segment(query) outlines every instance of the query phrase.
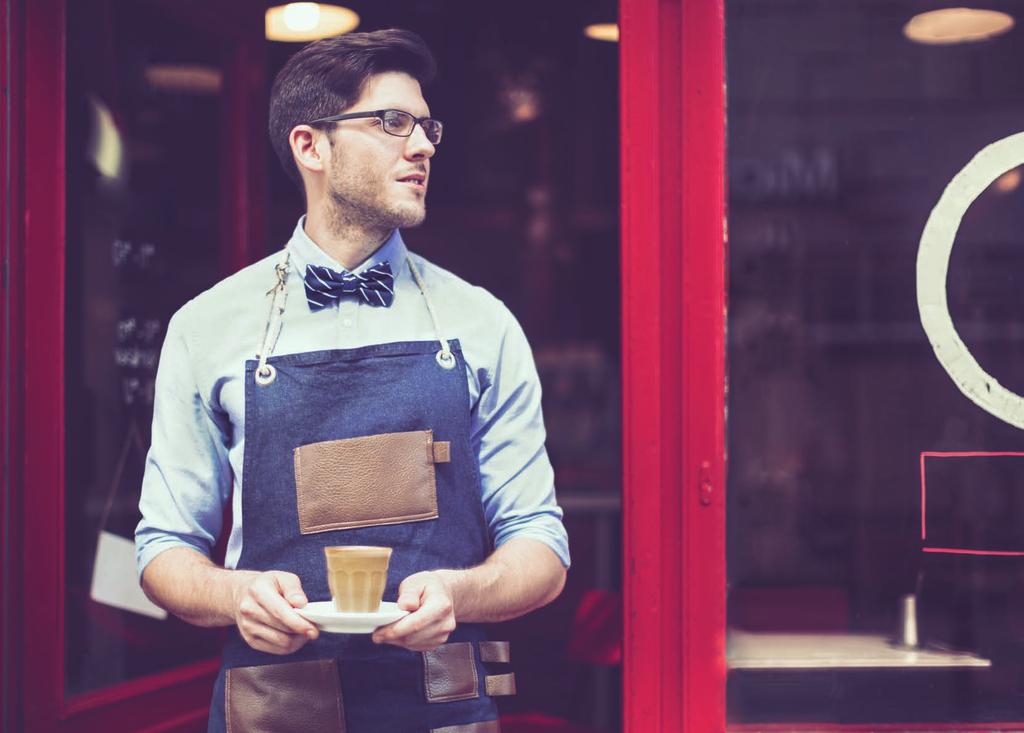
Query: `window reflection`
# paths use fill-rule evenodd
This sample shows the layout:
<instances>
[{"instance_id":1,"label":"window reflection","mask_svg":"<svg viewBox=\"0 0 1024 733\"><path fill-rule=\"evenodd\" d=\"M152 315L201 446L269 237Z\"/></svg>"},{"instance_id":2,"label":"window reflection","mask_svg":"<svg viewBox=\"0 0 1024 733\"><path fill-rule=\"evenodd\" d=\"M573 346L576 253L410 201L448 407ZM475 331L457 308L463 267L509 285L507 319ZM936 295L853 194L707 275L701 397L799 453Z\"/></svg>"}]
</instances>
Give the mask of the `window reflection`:
<instances>
[{"instance_id":1,"label":"window reflection","mask_svg":"<svg viewBox=\"0 0 1024 733\"><path fill-rule=\"evenodd\" d=\"M220 51L216 43L152 3L98 1L67 4L67 34L66 465L65 513L66 535L65 579L66 691L70 696L217 655L216 634L186 625L148 603L137 587L132 534L139 517L138 498L152 415L154 376L167 321L179 305L218 279L219 209Z\"/></svg>"},{"instance_id":2,"label":"window reflection","mask_svg":"<svg viewBox=\"0 0 1024 733\"><path fill-rule=\"evenodd\" d=\"M958 548L1023 550L1024 496L1019 462L987 457L927 466L929 543L922 539L923 453L1010 452L1021 446L1021 433L964 397L935 357L918 315L915 267L923 226L949 181L982 147L1021 130L1022 86L1019 28L974 44L923 46L907 39L902 29L921 6L913 3L776 3L736 0L727 4L730 278L728 423L729 717L730 723L810 720L836 722L987 721L1024 719L1019 680L1024 670L1020 555L926 553L932 539ZM1017 367L1024 353L1021 324L1019 221L1022 201L1017 171L1009 172L974 201L958 229L946 286L952 317L964 342L986 370L1015 393L1024 388ZM901 647L903 598L914 595L920 646L911 654Z\"/></svg>"}]
</instances>

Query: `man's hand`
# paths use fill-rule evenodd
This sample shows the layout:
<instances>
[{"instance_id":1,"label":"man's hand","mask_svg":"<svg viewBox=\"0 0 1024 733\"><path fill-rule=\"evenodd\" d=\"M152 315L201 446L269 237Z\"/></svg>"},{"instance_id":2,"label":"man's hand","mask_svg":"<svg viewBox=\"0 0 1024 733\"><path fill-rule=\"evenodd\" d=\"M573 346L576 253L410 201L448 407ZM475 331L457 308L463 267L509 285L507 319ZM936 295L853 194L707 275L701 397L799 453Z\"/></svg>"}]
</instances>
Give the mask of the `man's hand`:
<instances>
[{"instance_id":1,"label":"man's hand","mask_svg":"<svg viewBox=\"0 0 1024 733\"><path fill-rule=\"evenodd\" d=\"M318 630L314 625L296 612L293 608L304 607L307 602L300 580L295 574L281 571L268 571L260 573L248 573L238 578L233 590L234 619L244 640L254 649L273 654L284 655L294 653L309 641L318 638Z\"/></svg>"},{"instance_id":2,"label":"man's hand","mask_svg":"<svg viewBox=\"0 0 1024 733\"><path fill-rule=\"evenodd\" d=\"M375 631L372 638L375 643L389 643L414 651L429 651L445 643L456 626L453 592L441 574L436 572L420 572L407 577L400 585L397 603L399 607L412 613L399 620Z\"/></svg>"}]
</instances>

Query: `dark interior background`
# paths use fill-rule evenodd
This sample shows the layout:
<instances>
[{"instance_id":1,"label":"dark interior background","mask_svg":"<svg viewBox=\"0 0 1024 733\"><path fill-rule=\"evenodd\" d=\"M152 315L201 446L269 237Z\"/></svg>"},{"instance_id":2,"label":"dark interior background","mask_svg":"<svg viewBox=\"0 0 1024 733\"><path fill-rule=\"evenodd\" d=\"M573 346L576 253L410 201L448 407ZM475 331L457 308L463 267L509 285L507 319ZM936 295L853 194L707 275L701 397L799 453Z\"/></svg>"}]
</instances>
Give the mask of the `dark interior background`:
<instances>
[{"instance_id":1,"label":"dark interior background","mask_svg":"<svg viewBox=\"0 0 1024 733\"><path fill-rule=\"evenodd\" d=\"M565 593L554 605L494 631L496 638L511 638L520 695L502 701L503 712L537 712L605 730L619 729L617 592L620 586L619 471L618 45L584 38L584 25L617 20L613 2L491 4L460 1L349 2L362 18L358 31L397 26L419 32L438 56L440 76L425 92L433 114L446 123L445 138L434 159L427 222L404 235L411 248L503 299L519 318L535 352L542 379L548 442L575 561ZM143 456L131 449L120 473L117 461L134 430L148 446L152 406L152 382L167 320L180 304L223 277L223 147L230 142L223 85L231 44L214 19L231 24L236 13L263 15L264 3L92 0L68 6L67 478L66 515L67 692L75 695L215 655L218 637L172 620L160 622L93 603L88 597L97 534L101 528L130 538L136 521ZM284 245L302 210L301 198L266 142L260 149L267 200L261 216L267 254ZM596 629L611 640L606 663L580 653L573 617L594 605L614 609ZM97 136L113 124L123 145L124 167L119 175L102 174L96 155ZM163 65L200 67L190 87L173 89L154 80L152 68ZM264 94L277 71L298 45L265 43Z\"/></svg>"}]
</instances>

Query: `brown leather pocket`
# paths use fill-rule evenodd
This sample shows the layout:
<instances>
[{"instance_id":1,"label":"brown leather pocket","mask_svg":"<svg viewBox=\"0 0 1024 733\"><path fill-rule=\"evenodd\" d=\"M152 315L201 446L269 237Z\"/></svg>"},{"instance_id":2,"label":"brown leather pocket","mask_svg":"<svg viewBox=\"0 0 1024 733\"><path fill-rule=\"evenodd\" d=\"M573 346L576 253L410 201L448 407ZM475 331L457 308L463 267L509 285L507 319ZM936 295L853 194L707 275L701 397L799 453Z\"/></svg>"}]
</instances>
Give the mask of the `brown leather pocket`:
<instances>
[{"instance_id":1,"label":"brown leather pocket","mask_svg":"<svg viewBox=\"0 0 1024 733\"><path fill-rule=\"evenodd\" d=\"M307 534L335 530L429 520L438 517L434 463L448 462L449 446L448 442L435 442L431 430L375 435L314 443L295 448L294 463L300 533Z\"/></svg>"},{"instance_id":2,"label":"brown leather pocket","mask_svg":"<svg viewBox=\"0 0 1024 733\"><path fill-rule=\"evenodd\" d=\"M452 642L423 653L424 665L424 681L427 702L434 703L470 699L479 697L479 684L472 643L468 642Z\"/></svg>"},{"instance_id":3,"label":"brown leather pocket","mask_svg":"<svg viewBox=\"0 0 1024 733\"><path fill-rule=\"evenodd\" d=\"M225 720L227 733L281 733L298 730L331 733L346 733L340 686L335 659L328 659L227 669L225 684Z\"/></svg>"}]
</instances>

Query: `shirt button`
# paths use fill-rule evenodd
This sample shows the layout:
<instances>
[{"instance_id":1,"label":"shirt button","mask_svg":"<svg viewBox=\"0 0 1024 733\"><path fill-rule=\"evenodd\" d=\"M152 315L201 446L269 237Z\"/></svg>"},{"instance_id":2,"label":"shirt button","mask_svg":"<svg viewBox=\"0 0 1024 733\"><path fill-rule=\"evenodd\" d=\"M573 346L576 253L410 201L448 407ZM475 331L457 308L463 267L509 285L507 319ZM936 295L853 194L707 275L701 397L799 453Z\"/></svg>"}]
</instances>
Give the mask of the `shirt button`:
<instances>
[{"instance_id":1,"label":"shirt button","mask_svg":"<svg viewBox=\"0 0 1024 733\"><path fill-rule=\"evenodd\" d=\"M344 318L343 321L343 326L347 327L351 327L352 325L352 320L349 318Z\"/></svg>"}]
</instances>

